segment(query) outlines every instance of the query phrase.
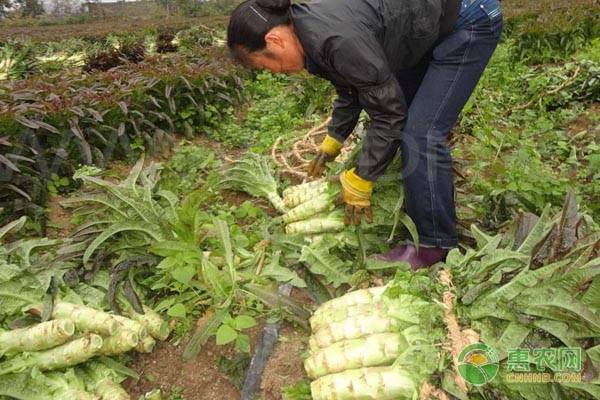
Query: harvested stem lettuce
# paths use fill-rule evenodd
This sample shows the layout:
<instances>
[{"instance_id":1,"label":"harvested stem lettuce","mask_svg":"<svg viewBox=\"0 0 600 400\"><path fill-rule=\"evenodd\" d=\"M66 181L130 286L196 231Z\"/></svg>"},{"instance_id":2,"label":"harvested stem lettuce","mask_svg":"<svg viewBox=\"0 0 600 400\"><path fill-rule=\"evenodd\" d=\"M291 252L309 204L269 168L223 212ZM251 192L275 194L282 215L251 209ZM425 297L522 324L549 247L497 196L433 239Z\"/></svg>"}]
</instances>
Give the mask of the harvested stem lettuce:
<instances>
[{"instance_id":1,"label":"harvested stem lettuce","mask_svg":"<svg viewBox=\"0 0 600 400\"><path fill-rule=\"evenodd\" d=\"M10 331L0 332L0 355L8 353L37 351L52 348L64 343L72 337L75 331L75 324L70 320L54 320L43 322L34 326Z\"/></svg>"},{"instance_id":2,"label":"harvested stem lettuce","mask_svg":"<svg viewBox=\"0 0 600 400\"><path fill-rule=\"evenodd\" d=\"M81 338L69 342L57 347L45 351L23 353L0 364L0 375L19 372L36 367L41 371L55 370L72 366L82 363L99 354L103 344L103 339L99 335L93 334L89 334Z\"/></svg>"}]
</instances>

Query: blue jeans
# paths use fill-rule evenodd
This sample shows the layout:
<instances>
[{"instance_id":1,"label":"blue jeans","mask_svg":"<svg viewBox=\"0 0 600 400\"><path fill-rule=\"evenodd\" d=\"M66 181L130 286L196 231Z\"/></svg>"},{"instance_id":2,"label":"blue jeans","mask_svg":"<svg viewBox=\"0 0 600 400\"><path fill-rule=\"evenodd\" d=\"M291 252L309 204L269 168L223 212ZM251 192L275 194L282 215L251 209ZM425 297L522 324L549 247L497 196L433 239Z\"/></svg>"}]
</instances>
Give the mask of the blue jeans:
<instances>
[{"instance_id":1,"label":"blue jeans","mask_svg":"<svg viewBox=\"0 0 600 400\"><path fill-rule=\"evenodd\" d=\"M464 0L469 2L469 16L461 11L454 31L436 46L428 58L415 68L398 72L397 78L405 94L409 108L407 120L401 139L402 169L406 211L416 224L421 244L426 247L452 248L458 245L451 151L448 142L448 136L460 113L476 86L499 40L503 25L502 15L497 7L497 0L476 0L472 5L470 0Z\"/></svg>"}]
</instances>

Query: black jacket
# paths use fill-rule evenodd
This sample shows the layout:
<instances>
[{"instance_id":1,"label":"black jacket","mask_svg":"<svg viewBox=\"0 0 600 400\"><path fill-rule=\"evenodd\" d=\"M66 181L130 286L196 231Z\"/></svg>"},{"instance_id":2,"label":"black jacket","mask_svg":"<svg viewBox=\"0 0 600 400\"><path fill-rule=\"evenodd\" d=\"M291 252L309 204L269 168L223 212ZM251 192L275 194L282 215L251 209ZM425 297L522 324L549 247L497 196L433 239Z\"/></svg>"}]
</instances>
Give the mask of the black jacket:
<instances>
[{"instance_id":1,"label":"black jacket","mask_svg":"<svg viewBox=\"0 0 600 400\"><path fill-rule=\"evenodd\" d=\"M393 158L400 144L400 136L406 119L407 107L402 90L394 76L395 72L416 65L439 38L449 32L457 17L459 0L314 0L309 3L293 4L291 10L292 19L296 33L305 51L307 71L333 82L338 94L329 128L329 134L341 141L345 140L356 126L362 108L369 114L371 121L356 167L357 174L365 179L373 181L383 173Z\"/></svg>"}]
</instances>

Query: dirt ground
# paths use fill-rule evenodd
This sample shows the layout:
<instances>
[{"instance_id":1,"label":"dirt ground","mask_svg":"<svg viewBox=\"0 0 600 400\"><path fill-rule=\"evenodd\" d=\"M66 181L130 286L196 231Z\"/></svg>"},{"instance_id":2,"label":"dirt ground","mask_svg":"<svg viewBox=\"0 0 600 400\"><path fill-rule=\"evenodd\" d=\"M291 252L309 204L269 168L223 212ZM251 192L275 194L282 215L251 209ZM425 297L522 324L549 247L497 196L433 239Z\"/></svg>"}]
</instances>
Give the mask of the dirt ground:
<instances>
[{"instance_id":1,"label":"dirt ground","mask_svg":"<svg viewBox=\"0 0 600 400\"><path fill-rule=\"evenodd\" d=\"M307 333L296 329L289 324L285 324L280 331L280 338L268 362L264 372L261 387L261 400L282 400L281 392L284 387L292 385L306 378L306 376L303 365L303 354L307 348Z\"/></svg>"},{"instance_id":2,"label":"dirt ground","mask_svg":"<svg viewBox=\"0 0 600 400\"><path fill-rule=\"evenodd\" d=\"M141 375L140 380L129 379L124 382L124 386L134 400L145 393L157 388L161 389L164 400L240 400L240 390L232 383L227 375L219 371L217 360L222 356L232 359L236 353L233 346L217 346L213 337L202 349L195 360L188 362L181 360L185 342L175 346L169 343L159 343L151 354L137 354L129 366ZM279 339L268 361L262 376L260 397L256 400L282 400L282 388L293 385L306 378L303 363L303 353L307 350L308 332L285 321L280 330ZM244 332L250 337L251 354L254 354L264 326L262 322L257 326ZM294 289L290 296L308 308L315 308L312 301L306 291ZM175 387L179 389L180 396L169 396Z\"/></svg>"},{"instance_id":3,"label":"dirt ground","mask_svg":"<svg viewBox=\"0 0 600 400\"><path fill-rule=\"evenodd\" d=\"M140 380L128 379L122 384L134 400L142 395L159 387L163 394L163 399L176 400L234 400L240 398L240 390L234 386L227 375L219 371L217 364L219 356L233 358L235 351L231 346L217 346L212 338L204 347L195 360L188 362L182 360L184 344L175 346L167 342L158 344L151 354L137 354L129 366L141 375ZM285 323L281 330L280 339L273 352L264 372L261 387L261 400L280 400L282 388L293 384L305 378L301 355L306 349L307 338L304 332L296 330L291 324ZM253 352L262 330L262 325L248 331ZM169 394L179 393L178 397Z\"/></svg>"},{"instance_id":4,"label":"dirt ground","mask_svg":"<svg viewBox=\"0 0 600 400\"><path fill-rule=\"evenodd\" d=\"M182 400L231 400L240 398L240 391L230 381L227 375L219 371L217 363L219 356L232 358L235 352L232 346L217 346L213 337L202 349L195 360L184 362L182 358L185 342L176 346L167 342L158 344L152 353L146 354L137 354L129 367L138 372L141 376L139 380L127 379L123 384L133 400L140 396L156 388L160 388L163 394L163 399ZM256 345L263 325L250 329L245 333L249 334L252 350ZM179 392L181 397L168 396L174 392Z\"/></svg>"},{"instance_id":5,"label":"dirt ground","mask_svg":"<svg viewBox=\"0 0 600 400\"><path fill-rule=\"evenodd\" d=\"M66 198L62 196L58 195L50 198L47 205L48 227L47 235L51 238L60 238L67 237L71 231L73 227L71 222L72 214L70 210L64 208L59 204Z\"/></svg>"}]
</instances>

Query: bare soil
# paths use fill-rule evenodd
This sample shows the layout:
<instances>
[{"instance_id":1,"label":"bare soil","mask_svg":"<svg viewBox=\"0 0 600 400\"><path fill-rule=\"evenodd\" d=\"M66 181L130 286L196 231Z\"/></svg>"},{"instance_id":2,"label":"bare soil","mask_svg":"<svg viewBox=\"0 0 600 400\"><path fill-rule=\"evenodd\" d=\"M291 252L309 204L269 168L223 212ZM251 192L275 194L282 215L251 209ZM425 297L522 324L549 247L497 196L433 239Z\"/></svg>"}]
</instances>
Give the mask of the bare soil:
<instances>
[{"instance_id":1,"label":"bare soil","mask_svg":"<svg viewBox=\"0 0 600 400\"><path fill-rule=\"evenodd\" d=\"M142 395L154 389L160 388L166 400L170 394L178 390L184 400L232 400L240 398L240 390L233 385L226 374L219 371L217 364L219 356L234 358L235 350L230 346L219 346L211 339L204 347L195 360L188 362L183 362L182 355L185 344L174 345L167 342L158 344L151 354L137 354L129 366L141 375L140 380L128 379L122 384L133 399L137 399ZM282 388L292 385L307 378L303 366L302 354L306 351L308 338L306 332L296 328L291 324L285 323L280 332L280 338L265 368L261 385L260 400L282 400ZM264 326L260 325L248 331L253 352Z\"/></svg>"},{"instance_id":2,"label":"bare soil","mask_svg":"<svg viewBox=\"0 0 600 400\"><path fill-rule=\"evenodd\" d=\"M159 387L165 398L174 391L179 390L183 400L232 400L240 398L240 391L230 381L227 375L219 371L217 364L220 355L231 359L236 354L232 346L217 346L213 338L202 349L196 359L188 362L183 362L182 355L185 346L185 342L176 346L167 342L158 344L152 353L146 354L137 354L129 367L141 374L139 381L129 378L122 384L134 400L139 398L137 397ZM245 332L250 336L251 347L253 352L262 329L262 324Z\"/></svg>"},{"instance_id":3,"label":"bare soil","mask_svg":"<svg viewBox=\"0 0 600 400\"><path fill-rule=\"evenodd\" d=\"M66 198L62 196L58 195L50 198L47 204L48 227L47 234L49 238L62 238L68 236L73 227L71 220L72 214L70 210L64 208L59 204Z\"/></svg>"},{"instance_id":4,"label":"bare soil","mask_svg":"<svg viewBox=\"0 0 600 400\"><path fill-rule=\"evenodd\" d=\"M306 351L308 338L307 333L295 328L290 324L285 323L280 332L280 338L265 368L261 385L261 400L282 400L282 388L293 385L307 378L303 366L303 359L302 355Z\"/></svg>"}]
</instances>

